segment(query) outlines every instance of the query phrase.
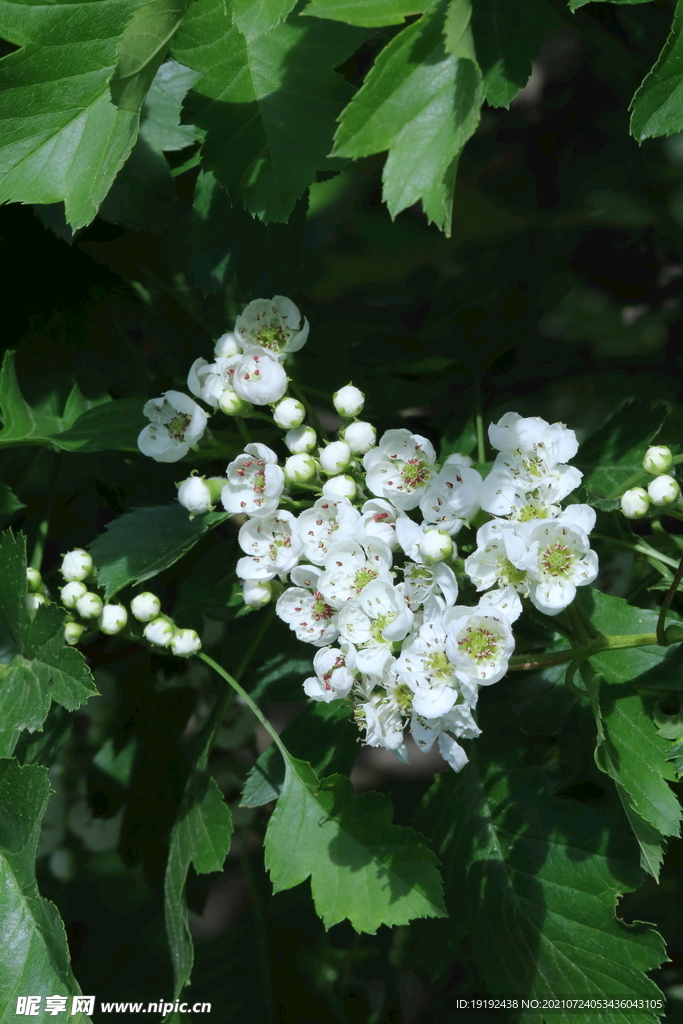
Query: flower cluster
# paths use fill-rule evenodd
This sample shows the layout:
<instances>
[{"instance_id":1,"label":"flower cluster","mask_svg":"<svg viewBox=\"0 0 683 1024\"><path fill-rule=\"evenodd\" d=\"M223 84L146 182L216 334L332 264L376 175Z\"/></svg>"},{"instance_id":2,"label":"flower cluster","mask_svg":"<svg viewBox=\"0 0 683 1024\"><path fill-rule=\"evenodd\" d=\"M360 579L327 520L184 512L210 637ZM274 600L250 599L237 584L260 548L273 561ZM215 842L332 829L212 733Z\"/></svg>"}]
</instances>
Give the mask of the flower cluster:
<instances>
[{"instance_id":1,"label":"flower cluster","mask_svg":"<svg viewBox=\"0 0 683 1024\"><path fill-rule=\"evenodd\" d=\"M639 487L628 489L621 498L621 508L624 515L631 519L639 519L648 515L651 505L659 507L675 506L681 503L681 492L679 483L670 473L674 465L674 458L670 449L665 446L651 446L647 451L643 459L643 469L653 477L647 488Z\"/></svg>"},{"instance_id":2,"label":"flower cluster","mask_svg":"<svg viewBox=\"0 0 683 1024\"><path fill-rule=\"evenodd\" d=\"M588 540L596 515L588 505L562 503L580 483L581 473L569 464L578 449L575 433L561 424L509 412L489 428L489 440L499 454L485 478L466 455L453 453L440 462L430 440L407 429L389 429L378 439L374 425L360 418L365 395L351 383L334 392L332 403L345 422L336 439L326 442L306 420L304 404L287 394L288 379L282 361L306 342L309 325L289 299L252 301L230 332L217 341L213 364L197 358L187 379L190 392L210 407L240 415L252 405L269 405L289 455L282 460L267 444L252 442L227 465L224 478L191 476L179 485L178 498L193 516L221 504L226 511L242 518L238 538L242 554L236 566L246 604L256 609L276 598L276 612L300 640L316 648L312 674L302 686L313 701L346 700L369 745L386 747L405 759L405 729L425 751L435 744L456 771L468 760L458 740L480 734L474 716L480 687L498 682L505 674L515 645L513 627L527 600L546 615L556 615L571 603L578 587L594 581L599 565ZM166 436L155 423L141 434L140 448L164 462L181 458L200 419L174 397L178 417L168 423ZM182 438L178 418L188 418ZM151 453L149 437L154 430L156 449ZM170 402L170 392L156 403Z\"/></svg>"}]
</instances>

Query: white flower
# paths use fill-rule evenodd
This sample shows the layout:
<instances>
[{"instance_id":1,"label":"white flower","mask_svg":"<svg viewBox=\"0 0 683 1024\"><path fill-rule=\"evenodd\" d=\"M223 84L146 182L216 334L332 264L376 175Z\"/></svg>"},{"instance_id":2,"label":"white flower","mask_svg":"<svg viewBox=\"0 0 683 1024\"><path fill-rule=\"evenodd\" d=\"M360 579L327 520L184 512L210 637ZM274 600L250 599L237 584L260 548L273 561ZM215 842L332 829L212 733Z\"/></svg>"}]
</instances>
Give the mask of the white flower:
<instances>
[{"instance_id":1,"label":"white flower","mask_svg":"<svg viewBox=\"0 0 683 1024\"><path fill-rule=\"evenodd\" d=\"M188 628L177 629L170 641L170 646L174 655L181 657L189 657L198 652L201 648L201 641L196 631Z\"/></svg>"},{"instance_id":2,"label":"white flower","mask_svg":"<svg viewBox=\"0 0 683 1024\"><path fill-rule=\"evenodd\" d=\"M583 474L574 467L566 465L556 465L545 474L534 477L528 474L521 460L516 462L513 456L506 456L497 460L481 487L481 508L497 516L508 516L522 522L537 519L552 518L562 511L558 503L579 486Z\"/></svg>"},{"instance_id":3,"label":"white flower","mask_svg":"<svg viewBox=\"0 0 683 1024\"><path fill-rule=\"evenodd\" d=\"M465 697L469 705L475 705L477 697L477 686L495 683L506 674L509 658L514 650L514 640L511 625L521 612L521 603L512 587L486 593L475 608L455 607L447 609L443 617L443 626L447 634L446 649L449 659L453 663Z\"/></svg>"},{"instance_id":4,"label":"white flower","mask_svg":"<svg viewBox=\"0 0 683 1024\"><path fill-rule=\"evenodd\" d=\"M89 553L82 549L78 548L69 552L64 556L60 571L64 579L68 581L84 581L92 569L93 563L92 558Z\"/></svg>"},{"instance_id":5,"label":"white flower","mask_svg":"<svg viewBox=\"0 0 683 1024\"><path fill-rule=\"evenodd\" d=\"M422 624L417 633L413 633L405 640L400 655L395 664L395 671L413 691L413 709L416 714L429 718L439 717L449 711L459 698L459 687L454 665L449 661L446 652L446 634L438 620Z\"/></svg>"},{"instance_id":6,"label":"white flower","mask_svg":"<svg viewBox=\"0 0 683 1024\"><path fill-rule=\"evenodd\" d=\"M383 499L370 499L363 504L360 517L356 526L356 539L363 544L370 538L376 537L383 541L392 551L396 549L398 543L395 526L397 516L405 515L397 511L391 503Z\"/></svg>"},{"instance_id":7,"label":"white flower","mask_svg":"<svg viewBox=\"0 0 683 1024\"><path fill-rule=\"evenodd\" d=\"M312 452L317 445L317 436L315 431L311 426L305 425L288 430L284 438L285 444L290 452L294 454Z\"/></svg>"},{"instance_id":8,"label":"white flower","mask_svg":"<svg viewBox=\"0 0 683 1024\"><path fill-rule=\"evenodd\" d=\"M351 500L355 497L357 489L354 479L348 475L337 475L329 478L321 487L323 496L329 499L341 496Z\"/></svg>"},{"instance_id":9,"label":"white flower","mask_svg":"<svg viewBox=\"0 0 683 1024\"><path fill-rule=\"evenodd\" d=\"M214 354L217 359L223 358L227 358L240 352L241 347L236 338L235 334L231 332L226 332L216 341L214 349Z\"/></svg>"},{"instance_id":10,"label":"white flower","mask_svg":"<svg viewBox=\"0 0 683 1024\"><path fill-rule=\"evenodd\" d=\"M284 474L282 469L277 463L277 456L271 449L260 443L247 444L244 453L227 466L227 482L221 493L221 499L226 511L233 513L243 513L250 516L261 517L271 515L276 509L284 488Z\"/></svg>"},{"instance_id":11,"label":"white flower","mask_svg":"<svg viewBox=\"0 0 683 1024\"><path fill-rule=\"evenodd\" d=\"M236 568L237 575L242 579L259 580L271 580L280 574L289 572L297 563L302 549L302 545L296 530L296 517L289 511L279 510L271 516L250 519L240 529L238 539L240 546L247 556L238 560Z\"/></svg>"},{"instance_id":12,"label":"white flower","mask_svg":"<svg viewBox=\"0 0 683 1024\"><path fill-rule=\"evenodd\" d=\"M349 446L352 453L356 455L365 455L376 443L376 428L370 423L363 421L358 421L348 425L345 429L342 434L343 439Z\"/></svg>"},{"instance_id":13,"label":"white flower","mask_svg":"<svg viewBox=\"0 0 683 1024\"><path fill-rule=\"evenodd\" d=\"M272 599L273 593L272 583L269 581L246 579L243 583L243 598L245 605L255 608L265 607Z\"/></svg>"},{"instance_id":14,"label":"white flower","mask_svg":"<svg viewBox=\"0 0 683 1024\"><path fill-rule=\"evenodd\" d=\"M158 597L150 592L143 592L135 597L131 602L131 612L136 619L141 622L148 622L156 618L159 614L161 607L161 603Z\"/></svg>"},{"instance_id":15,"label":"white flower","mask_svg":"<svg viewBox=\"0 0 683 1024\"><path fill-rule=\"evenodd\" d=\"M644 517L648 514L650 506L650 500L648 492L643 487L638 487L626 491L621 498L621 509L624 515L630 519L639 519Z\"/></svg>"},{"instance_id":16,"label":"white flower","mask_svg":"<svg viewBox=\"0 0 683 1024\"><path fill-rule=\"evenodd\" d=\"M464 767L468 759L463 749L450 734L463 738L474 738L482 733L472 718L471 708L461 704L452 708L447 714L435 719L426 719L418 714L414 714L411 721L411 732L417 746L426 753L437 739L439 752L455 772L459 772Z\"/></svg>"},{"instance_id":17,"label":"white flower","mask_svg":"<svg viewBox=\"0 0 683 1024\"><path fill-rule=\"evenodd\" d=\"M178 502L193 515L205 513L213 509L211 492L203 477L194 475L188 478L181 483L178 488Z\"/></svg>"},{"instance_id":18,"label":"white flower","mask_svg":"<svg viewBox=\"0 0 683 1024\"><path fill-rule=\"evenodd\" d=\"M69 645L73 645L79 642L86 628L84 624L75 622L66 622L64 626L64 641Z\"/></svg>"},{"instance_id":19,"label":"white flower","mask_svg":"<svg viewBox=\"0 0 683 1024\"><path fill-rule=\"evenodd\" d=\"M284 465L284 471L285 479L291 483L305 483L314 480L317 475L318 470L318 466L316 462L309 454L303 453L298 453L287 458Z\"/></svg>"},{"instance_id":20,"label":"white flower","mask_svg":"<svg viewBox=\"0 0 683 1024\"><path fill-rule=\"evenodd\" d=\"M512 586L522 594L528 594L526 559L528 549L525 541L519 531L519 524L508 520L495 519L480 528L477 533L477 549L465 561L465 570L479 592L497 585L505 587Z\"/></svg>"},{"instance_id":21,"label":"white flower","mask_svg":"<svg viewBox=\"0 0 683 1024\"><path fill-rule=\"evenodd\" d=\"M293 398L283 398L273 410L273 417L276 424L281 428L287 430L300 426L305 418L306 410L301 402Z\"/></svg>"},{"instance_id":22,"label":"white flower","mask_svg":"<svg viewBox=\"0 0 683 1024\"><path fill-rule=\"evenodd\" d=\"M403 596L410 608L416 612L423 604L426 618L430 616L437 610L442 611L444 607L451 607L458 598L458 584L452 569L443 563L429 565L408 561L403 569L404 581L401 588Z\"/></svg>"},{"instance_id":23,"label":"white flower","mask_svg":"<svg viewBox=\"0 0 683 1024\"><path fill-rule=\"evenodd\" d=\"M438 562L452 557L456 549L451 537L445 530L429 529L424 532L424 534L419 544L420 552L425 561L432 562Z\"/></svg>"},{"instance_id":24,"label":"white flower","mask_svg":"<svg viewBox=\"0 0 683 1024\"><path fill-rule=\"evenodd\" d=\"M335 409L341 416L348 417L355 417L362 411L365 401L365 394L352 384L348 384L333 394L333 402Z\"/></svg>"},{"instance_id":25,"label":"white flower","mask_svg":"<svg viewBox=\"0 0 683 1024\"><path fill-rule=\"evenodd\" d=\"M275 296L271 299L257 299L251 302L237 319L235 326L235 335L242 347L257 346L269 350L282 360L286 353L298 351L306 342L309 332L309 325L305 317L302 326L300 311L290 299L282 296Z\"/></svg>"},{"instance_id":26,"label":"white flower","mask_svg":"<svg viewBox=\"0 0 683 1024\"><path fill-rule=\"evenodd\" d=\"M426 492L420 500L420 509L427 524L437 526L452 535L456 534L465 523L470 521L480 509L481 475L472 467L471 458L456 453L448 457L438 475L433 477Z\"/></svg>"},{"instance_id":27,"label":"white flower","mask_svg":"<svg viewBox=\"0 0 683 1024\"><path fill-rule=\"evenodd\" d=\"M77 600L87 592L87 588L85 584L79 581L73 581L66 584L60 591L60 596L63 604L66 608L75 609Z\"/></svg>"},{"instance_id":28,"label":"white flower","mask_svg":"<svg viewBox=\"0 0 683 1024\"><path fill-rule=\"evenodd\" d=\"M657 506L666 506L674 504L680 499L680 487L677 481L672 477L668 475L659 475L648 484L648 495L653 504Z\"/></svg>"},{"instance_id":29,"label":"white flower","mask_svg":"<svg viewBox=\"0 0 683 1024\"><path fill-rule=\"evenodd\" d=\"M550 521L539 523L530 533L528 540L529 549L526 559L526 566L530 577L529 595L536 608L548 615L555 615L569 605L574 599L577 586L591 584L598 574L598 559L585 532L577 526Z\"/></svg>"},{"instance_id":30,"label":"white flower","mask_svg":"<svg viewBox=\"0 0 683 1024\"><path fill-rule=\"evenodd\" d=\"M103 603L101 599L97 594L91 592L87 592L76 600L76 609L80 617L87 620L99 618L103 608Z\"/></svg>"},{"instance_id":31,"label":"white flower","mask_svg":"<svg viewBox=\"0 0 683 1024\"><path fill-rule=\"evenodd\" d=\"M648 448L643 459L643 467L645 471L653 475L666 474L672 468L673 462L673 456L670 449L665 446L653 446Z\"/></svg>"},{"instance_id":32,"label":"white flower","mask_svg":"<svg viewBox=\"0 0 683 1024\"><path fill-rule=\"evenodd\" d=\"M365 743L369 746L381 747L401 753L406 751L403 740L404 725L400 709L394 700L378 694L374 694L367 703L359 704L358 707L362 714L366 729Z\"/></svg>"},{"instance_id":33,"label":"white flower","mask_svg":"<svg viewBox=\"0 0 683 1024\"><path fill-rule=\"evenodd\" d=\"M299 640L318 646L329 644L337 638L338 631L334 609L329 606L318 588L319 569L311 566L300 566L291 573L293 582L304 585L289 588L279 598L276 605L276 613L295 633Z\"/></svg>"},{"instance_id":34,"label":"white flower","mask_svg":"<svg viewBox=\"0 0 683 1024\"><path fill-rule=\"evenodd\" d=\"M413 614L396 588L382 579L376 579L366 585L356 598L346 603L339 613L338 625L341 636L357 648L357 668L362 672L381 677L391 657L391 646L393 642L403 640L410 631L413 621Z\"/></svg>"},{"instance_id":35,"label":"white flower","mask_svg":"<svg viewBox=\"0 0 683 1024\"><path fill-rule=\"evenodd\" d=\"M355 651L351 644L342 644L341 648L324 647L317 651L312 662L316 675L305 680L303 684L304 691L311 699L327 703L348 696L355 680L354 670L355 662Z\"/></svg>"},{"instance_id":36,"label":"white flower","mask_svg":"<svg viewBox=\"0 0 683 1024\"><path fill-rule=\"evenodd\" d=\"M227 358L218 359L210 365L205 359L199 358L192 364L187 378L188 389L197 397L213 408L218 406L223 394L228 389L234 396L233 381L235 369L240 363L241 356L237 354Z\"/></svg>"},{"instance_id":37,"label":"white flower","mask_svg":"<svg viewBox=\"0 0 683 1024\"><path fill-rule=\"evenodd\" d=\"M143 408L144 414L151 420L151 424L143 429L138 437L138 446L141 452L159 462L174 462L183 458L191 448L196 445L203 435L207 424L207 416L203 409L187 395L170 389L161 397L148 401Z\"/></svg>"},{"instance_id":38,"label":"white flower","mask_svg":"<svg viewBox=\"0 0 683 1024\"><path fill-rule=\"evenodd\" d=\"M578 450L578 443L575 432L559 422L551 425L539 417L523 417L514 412L508 412L497 423L489 425L488 434L492 446L503 453L509 454L518 453L549 466L565 463L575 456Z\"/></svg>"},{"instance_id":39,"label":"white flower","mask_svg":"<svg viewBox=\"0 0 683 1024\"><path fill-rule=\"evenodd\" d=\"M370 450L363 458L368 488L377 496L387 498L395 507L405 510L415 508L424 496L432 475L432 467L436 459L435 451L430 441L419 435L413 435L406 429L394 429L386 432L381 439L378 447Z\"/></svg>"},{"instance_id":40,"label":"white flower","mask_svg":"<svg viewBox=\"0 0 683 1024\"><path fill-rule=\"evenodd\" d=\"M144 637L151 643L162 647L166 647L170 644L175 632L175 628L169 620L163 617L158 617L147 623L144 629Z\"/></svg>"},{"instance_id":41,"label":"white flower","mask_svg":"<svg viewBox=\"0 0 683 1024\"><path fill-rule=\"evenodd\" d=\"M360 593L364 587L374 580L381 579L391 584L390 570L392 562L391 550L379 539L369 540L364 547L355 540L350 539L345 541L335 542L331 548L325 562L325 568L318 581L318 587L328 604L337 610Z\"/></svg>"},{"instance_id":42,"label":"white flower","mask_svg":"<svg viewBox=\"0 0 683 1024\"><path fill-rule=\"evenodd\" d=\"M240 399L258 405L267 405L279 401L286 392L288 382L286 372L276 358L263 348L251 347L246 350L235 365L232 380L234 389Z\"/></svg>"},{"instance_id":43,"label":"white flower","mask_svg":"<svg viewBox=\"0 0 683 1024\"><path fill-rule=\"evenodd\" d=\"M340 496L319 498L311 508L303 511L299 516L297 522L297 530L303 546L303 554L308 561L320 566L324 565L331 546L354 536L356 524L359 518L359 514L346 497Z\"/></svg>"},{"instance_id":44,"label":"white flower","mask_svg":"<svg viewBox=\"0 0 683 1024\"><path fill-rule=\"evenodd\" d=\"M334 441L319 450L320 463L323 471L329 475L333 475L341 473L348 468L351 461L351 451L349 445L344 441Z\"/></svg>"},{"instance_id":45,"label":"white flower","mask_svg":"<svg viewBox=\"0 0 683 1024\"><path fill-rule=\"evenodd\" d=\"M243 416L247 414L252 407L251 403L243 401L232 388L226 388L221 394L219 398L218 405L222 412L229 416Z\"/></svg>"},{"instance_id":46,"label":"white flower","mask_svg":"<svg viewBox=\"0 0 683 1024\"><path fill-rule=\"evenodd\" d=\"M115 635L125 628L128 620L128 614L125 608L119 604L105 604L97 622L102 632L108 635Z\"/></svg>"}]
</instances>

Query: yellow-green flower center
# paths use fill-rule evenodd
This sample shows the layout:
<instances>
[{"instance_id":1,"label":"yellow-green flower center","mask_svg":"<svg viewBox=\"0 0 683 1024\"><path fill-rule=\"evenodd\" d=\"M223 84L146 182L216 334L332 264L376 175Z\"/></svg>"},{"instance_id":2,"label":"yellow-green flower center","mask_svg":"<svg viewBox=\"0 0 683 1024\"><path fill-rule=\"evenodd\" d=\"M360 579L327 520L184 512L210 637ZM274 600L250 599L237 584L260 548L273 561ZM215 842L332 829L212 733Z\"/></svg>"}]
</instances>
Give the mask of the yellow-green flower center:
<instances>
[{"instance_id":1,"label":"yellow-green flower center","mask_svg":"<svg viewBox=\"0 0 683 1024\"><path fill-rule=\"evenodd\" d=\"M544 572L554 577L567 575L571 568L574 558L568 547L558 542L549 546L542 552L540 560Z\"/></svg>"},{"instance_id":2,"label":"yellow-green flower center","mask_svg":"<svg viewBox=\"0 0 683 1024\"><path fill-rule=\"evenodd\" d=\"M453 673L453 667L446 656L445 652L436 652L426 657L425 661L429 669L430 673L440 679L447 679L451 677Z\"/></svg>"},{"instance_id":3,"label":"yellow-green flower center","mask_svg":"<svg viewBox=\"0 0 683 1024\"><path fill-rule=\"evenodd\" d=\"M477 627L468 627L464 630L464 634L458 641L458 645L462 653L466 654L473 660L478 662L496 657L499 637L483 626Z\"/></svg>"},{"instance_id":4,"label":"yellow-green flower center","mask_svg":"<svg viewBox=\"0 0 683 1024\"><path fill-rule=\"evenodd\" d=\"M167 426L170 437L179 442L183 442L185 433L191 421L191 415L178 412L170 421Z\"/></svg>"},{"instance_id":5,"label":"yellow-green flower center","mask_svg":"<svg viewBox=\"0 0 683 1024\"><path fill-rule=\"evenodd\" d=\"M288 337L281 325L274 322L263 327L257 332L255 340L258 345L269 350L276 351L281 351L287 343Z\"/></svg>"}]
</instances>

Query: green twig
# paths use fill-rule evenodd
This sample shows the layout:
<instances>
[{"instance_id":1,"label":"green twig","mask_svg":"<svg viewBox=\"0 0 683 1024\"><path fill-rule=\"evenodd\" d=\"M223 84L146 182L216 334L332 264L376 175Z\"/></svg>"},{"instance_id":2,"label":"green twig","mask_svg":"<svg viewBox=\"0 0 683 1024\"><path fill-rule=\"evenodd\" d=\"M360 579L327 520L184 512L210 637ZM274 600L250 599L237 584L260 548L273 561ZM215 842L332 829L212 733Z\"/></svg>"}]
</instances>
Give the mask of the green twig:
<instances>
[{"instance_id":1,"label":"green twig","mask_svg":"<svg viewBox=\"0 0 683 1024\"><path fill-rule=\"evenodd\" d=\"M178 167L171 169L170 173L174 177L178 176L187 171L199 165L201 160L201 154L199 151Z\"/></svg>"},{"instance_id":2,"label":"green twig","mask_svg":"<svg viewBox=\"0 0 683 1024\"><path fill-rule=\"evenodd\" d=\"M481 381L477 377L475 388L475 423L477 442L477 460L480 465L485 462L486 458L483 423L481 388Z\"/></svg>"},{"instance_id":3,"label":"green twig","mask_svg":"<svg viewBox=\"0 0 683 1024\"><path fill-rule=\"evenodd\" d=\"M656 629L658 642L665 647L670 643L665 634L665 620L671 604L680 584L683 579L683 555L681 560L669 589L664 596L660 610Z\"/></svg>"},{"instance_id":4,"label":"green twig","mask_svg":"<svg viewBox=\"0 0 683 1024\"><path fill-rule=\"evenodd\" d=\"M297 398L302 404L306 410L307 414L320 438L327 441L328 436L326 431L321 422L313 406L308 401L302 389L296 381L290 378L290 385Z\"/></svg>"},{"instance_id":5,"label":"green twig","mask_svg":"<svg viewBox=\"0 0 683 1024\"><path fill-rule=\"evenodd\" d=\"M38 527L36 538L30 562L30 567L40 572L46 542L49 531L50 521L54 503L57 480L61 463L61 452L56 452L53 457L53 462L48 491L48 498L44 517Z\"/></svg>"},{"instance_id":6,"label":"green twig","mask_svg":"<svg viewBox=\"0 0 683 1024\"><path fill-rule=\"evenodd\" d=\"M575 660L582 661L604 651L659 645L657 633L645 633L628 635L600 635L589 642L564 651L538 655L516 655L511 658L509 664L509 671L516 671L534 669L540 669Z\"/></svg>"}]
</instances>

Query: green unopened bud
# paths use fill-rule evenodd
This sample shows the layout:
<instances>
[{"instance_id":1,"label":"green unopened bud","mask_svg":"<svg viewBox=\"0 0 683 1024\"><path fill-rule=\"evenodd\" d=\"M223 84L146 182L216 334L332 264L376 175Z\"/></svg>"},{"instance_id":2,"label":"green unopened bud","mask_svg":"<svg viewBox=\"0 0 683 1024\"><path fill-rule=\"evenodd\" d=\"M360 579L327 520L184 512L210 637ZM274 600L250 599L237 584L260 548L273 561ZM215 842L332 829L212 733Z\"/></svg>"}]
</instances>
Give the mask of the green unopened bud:
<instances>
[{"instance_id":1,"label":"green unopened bud","mask_svg":"<svg viewBox=\"0 0 683 1024\"><path fill-rule=\"evenodd\" d=\"M218 403L219 407L226 415L233 416L243 416L252 409L252 404L241 399L234 390L230 388L223 391L219 398Z\"/></svg>"},{"instance_id":2,"label":"green unopened bud","mask_svg":"<svg viewBox=\"0 0 683 1024\"><path fill-rule=\"evenodd\" d=\"M101 615L103 607L102 599L96 594L91 592L87 592L76 601L76 609L80 617L87 620L96 619Z\"/></svg>"},{"instance_id":3,"label":"green unopened bud","mask_svg":"<svg viewBox=\"0 0 683 1024\"><path fill-rule=\"evenodd\" d=\"M658 506L669 506L678 502L680 498L680 487L677 481L673 477L666 475L660 475L650 482L648 486L648 494L652 503Z\"/></svg>"},{"instance_id":4,"label":"green unopened bud","mask_svg":"<svg viewBox=\"0 0 683 1024\"><path fill-rule=\"evenodd\" d=\"M148 622L156 618L159 614L161 607L161 603L158 597L150 592L143 592L135 597L131 602L131 612L136 619L141 622Z\"/></svg>"},{"instance_id":5,"label":"green unopened bud","mask_svg":"<svg viewBox=\"0 0 683 1024\"><path fill-rule=\"evenodd\" d=\"M301 453L289 456L286 460L284 466L284 471L285 479L291 483L307 483L312 481L316 478L318 471L318 466L315 460L311 455L304 453Z\"/></svg>"},{"instance_id":6,"label":"green unopened bud","mask_svg":"<svg viewBox=\"0 0 683 1024\"><path fill-rule=\"evenodd\" d=\"M81 623L73 622L66 622L64 628L64 638L66 643L70 645L74 645L79 642L85 630L85 626Z\"/></svg>"},{"instance_id":7,"label":"green unopened bud","mask_svg":"<svg viewBox=\"0 0 683 1024\"><path fill-rule=\"evenodd\" d=\"M73 581L66 584L60 591L60 595L63 605L67 608L74 609L78 599L88 592L85 584L79 581Z\"/></svg>"},{"instance_id":8,"label":"green unopened bud","mask_svg":"<svg viewBox=\"0 0 683 1024\"><path fill-rule=\"evenodd\" d=\"M643 459L643 468L652 475L667 474L673 465L673 456L669 448L665 446L651 446L647 451Z\"/></svg>"},{"instance_id":9,"label":"green unopened bud","mask_svg":"<svg viewBox=\"0 0 683 1024\"><path fill-rule=\"evenodd\" d=\"M186 628L176 630L170 642L170 646L174 655L181 657L189 657L198 652L201 648L201 642L199 636L195 630Z\"/></svg>"},{"instance_id":10,"label":"green unopened bud","mask_svg":"<svg viewBox=\"0 0 683 1024\"><path fill-rule=\"evenodd\" d=\"M46 604L46 599L43 594L35 593L30 593L26 595L27 608L30 618L33 619L39 606Z\"/></svg>"},{"instance_id":11,"label":"green unopened bud","mask_svg":"<svg viewBox=\"0 0 683 1024\"><path fill-rule=\"evenodd\" d=\"M283 399L277 404L273 410L273 417L277 425L282 429L288 430L298 427L302 424L306 414L306 411L302 403L296 399L288 397Z\"/></svg>"},{"instance_id":12,"label":"green unopened bud","mask_svg":"<svg viewBox=\"0 0 683 1024\"><path fill-rule=\"evenodd\" d=\"M85 580L92 570L93 566L92 558L89 553L82 549L77 548L67 553L64 557L60 571L65 580L70 581L81 581Z\"/></svg>"},{"instance_id":13,"label":"green unopened bud","mask_svg":"<svg viewBox=\"0 0 683 1024\"><path fill-rule=\"evenodd\" d=\"M149 642L158 646L165 647L169 645L175 633L175 628L171 621L166 617L157 617L146 625L144 631L144 636Z\"/></svg>"},{"instance_id":14,"label":"green unopened bud","mask_svg":"<svg viewBox=\"0 0 683 1024\"><path fill-rule=\"evenodd\" d=\"M647 491L641 487L627 490L621 498L621 509L624 516L630 519L639 519L644 517L648 514L650 506L650 499Z\"/></svg>"},{"instance_id":15,"label":"green unopened bud","mask_svg":"<svg viewBox=\"0 0 683 1024\"><path fill-rule=\"evenodd\" d=\"M265 607L273 598L273 585L271 581L249 580L244 580L243 585L243 598L246 605L253 608Z\"/></svg>"},{"instance_id":16,"label":"green unopened bud","mask_svg":"<svg viewBox=\"0 0 683 1024\"><path fill-rule=\"evenodd\" d=\"M27 586L30 593L37 593L42 591L43 583L41 573L36 569L29 567L27 569Z\"/></svg>"},{"instance_id":17,"label":"green unopened bud","mask_svg":"<svg viewBox=\"0 0 683 1024\"><path fill-rule=\"evenodd\" d=\"M128 614L126 609L120 604L108 604L103 607L98 623L102 632L108 635L114 635L122 631L126 626L128 619Z\"/></svg>"},{"instance_id":18,"label":"green unopened bud","mask_svg":"<svg viewBox=\"0 0 683 1024\"><path fill-rule=\"evenodd\" d=\"M420 552L427 561L438 562L451 557L454 551L454 544L450 535L446 531L435 529L428 529L419 543Z\"/></svg>"}]
</instances>

